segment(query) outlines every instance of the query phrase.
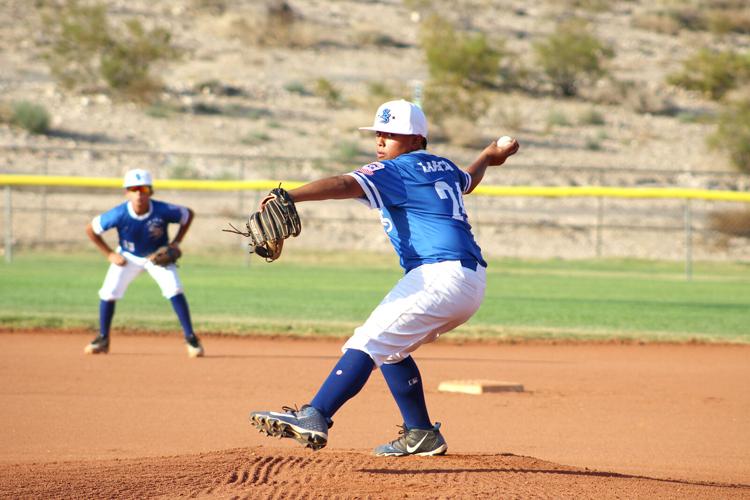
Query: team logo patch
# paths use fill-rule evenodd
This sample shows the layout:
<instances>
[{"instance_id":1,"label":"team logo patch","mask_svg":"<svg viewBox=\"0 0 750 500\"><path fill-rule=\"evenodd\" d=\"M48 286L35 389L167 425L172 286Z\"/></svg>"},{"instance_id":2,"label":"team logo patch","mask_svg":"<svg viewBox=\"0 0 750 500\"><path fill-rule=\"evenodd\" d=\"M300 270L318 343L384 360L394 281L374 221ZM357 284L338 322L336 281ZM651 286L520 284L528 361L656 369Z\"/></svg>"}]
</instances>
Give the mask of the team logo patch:
<instances>
[{"instance_id":1,"label":"team logo patch","mask_svg":"<svg viewBox=\"0 0 750 500\"><path fill-rule=\"evenodd\" d=\"M373 175L375 171L385 168L384 164L380 162L375 162L361 167L357 171L366 175Z\"/></svg>"},{"instance_id":2,"label":"team logo patch","mask_svg":"<svg viewBox=\"0 0 750 500\"><path fill-rule=\"evenodd\" d=\"M383 124L387 124L393 117L389 108L384 108L380 116L378 116L378 117Z\"/></svg>"},{"instance_id":3,"label":"team logo patch","mask_svg":"<svg viewBox=\"0 0 750 500\"><path fill-rule=\"evenodd\" d=\"M147 225L149 234L152 239L159 239L164 233L164 223L162 219L158 217L148 221Z\"/></svg>"}]
</instances>

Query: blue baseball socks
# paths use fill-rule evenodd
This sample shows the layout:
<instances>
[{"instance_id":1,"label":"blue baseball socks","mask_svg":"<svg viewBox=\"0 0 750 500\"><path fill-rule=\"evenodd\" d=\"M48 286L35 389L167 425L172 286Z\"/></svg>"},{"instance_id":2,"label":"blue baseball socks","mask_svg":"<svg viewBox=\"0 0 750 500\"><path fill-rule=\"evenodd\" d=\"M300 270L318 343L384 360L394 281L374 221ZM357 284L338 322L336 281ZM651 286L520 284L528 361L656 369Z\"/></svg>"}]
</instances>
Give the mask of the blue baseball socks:
<instances>
[{"instance_id":1,"label":"blue baseball socks","mask_svg":"<svg viewBox=\"0 0 750 500\"><path fill-rule=\"evenodd\" d=\"M430 420L426 406L422 381L419 370L411 355L410 356L398 363L392 364L383 364L380 369L398 406L404 420L405 426L409 429L432 429L433 425Z\"/></svg>"},{"instance_id":2,"label":"blue baseball socks","mask_svg":"<svg viewBox=\"0 0 750 500\"><path fill-rule=\"evenodd\" d=\"M99 309L100 331L100 336L107 339L110 332L110 329L115 310L116 301L110 301L100 300Z\"/></svg>"},{"instance_id":3,"label":"blue baseball socks","mask_svg":"<svg viewBox=\"0 0 750 500\"><path fill-rule=\"evenodd\" d=\"M310 405L318 410L329 420L344 403L359 393L369 378L375 365L371 358L364 352L354 349L347 349L341 357L311 402Z\"/></svg>"},{"instance_id":4,"label":"blue baseball socks","mask_svg":"<svg viewBox=\"0 0 750 500\"><path fill-rule=\"evenodd\" d=\"M184 333L185 338L187 339L195 335L194 334L188 304L184 294L181 293L170 298L173 308L178 318Z\"/></svg>"}]
</instances>

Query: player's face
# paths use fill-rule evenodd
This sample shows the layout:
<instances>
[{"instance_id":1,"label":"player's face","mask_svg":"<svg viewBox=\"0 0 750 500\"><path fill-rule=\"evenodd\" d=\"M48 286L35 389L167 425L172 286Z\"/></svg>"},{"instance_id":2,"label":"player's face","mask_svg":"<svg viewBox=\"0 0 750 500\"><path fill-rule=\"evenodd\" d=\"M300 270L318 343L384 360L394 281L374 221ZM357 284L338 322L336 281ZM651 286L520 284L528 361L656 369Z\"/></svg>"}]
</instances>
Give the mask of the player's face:
<instances>
[{"instance_id":1,"label":"player's face","mask_svg":"<svg viewBox=\"0 0 750 500\"><path fill-rule=\"evenodd\" d=\"M422 148L422 138L418 135L410 135L396 134L384 132L376 132L376 152L378 160L387 160L395 158L403 154L413 151L418 150Z\"/></svg>"},{"instance_id":2,"label":"player's face","mask_svg":"<svg viewBox=\"0 0 750 500\"><path fill-rule=\"evenodd\" d=\"M149 201L152 193L152 190L150 186L133 186L126 189L126 194L128 199L131 203L136 214L141 215L148 212L150 205Z\"/></svg>"}]
</instances>

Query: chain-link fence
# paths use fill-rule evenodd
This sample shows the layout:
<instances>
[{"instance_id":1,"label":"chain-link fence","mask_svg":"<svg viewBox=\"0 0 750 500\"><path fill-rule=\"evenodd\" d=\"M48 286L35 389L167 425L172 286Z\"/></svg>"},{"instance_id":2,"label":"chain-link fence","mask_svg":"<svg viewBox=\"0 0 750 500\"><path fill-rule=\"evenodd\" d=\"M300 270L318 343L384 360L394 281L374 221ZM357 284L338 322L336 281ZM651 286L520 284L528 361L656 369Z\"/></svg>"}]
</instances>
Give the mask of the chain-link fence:
<instances>
[{"instance_id":1,"label":"chain-link fence","mask_svg":"<svg viewBox=\"0 0 750 500\"><path fill-rule=\"evenodd\" d=\"M656 199L504 197L469 195L465 202L478 241L487 257L556 258L590 258L605 257L685 260L687 268L695 260L738 260L750 257L750 246L741 233L720 230L736 218L743 219L748 212L744 203L695 199ZM3 174L70 175L85 177L120 177L128 168L149 168L157 179L189 178L193 179L306 181L336 172L345 172L348 168L336 165L327 169L325 158L257 157L232 155L102 149L14 148ZM89 244L83 229L92 217L125 200L120 189L4 186L2 228L6 261L14 248L17 252L29 248L71 248ZM747 192L750 177L732 173L704 171L642 170L623 168L561 167L512 163L488 174L483 184L552 186L684 187ZM351 200L300 205L305 228L292 247L301 249L391 251L376 214ZM241 238L221 231L230 222L240 225L248 212L256 207L261 193L253 191L161 191L155 192L155 198L189 206L198 214L186 242L187 248L235 251L244 243Z\"/></svg>"}]
</instances>

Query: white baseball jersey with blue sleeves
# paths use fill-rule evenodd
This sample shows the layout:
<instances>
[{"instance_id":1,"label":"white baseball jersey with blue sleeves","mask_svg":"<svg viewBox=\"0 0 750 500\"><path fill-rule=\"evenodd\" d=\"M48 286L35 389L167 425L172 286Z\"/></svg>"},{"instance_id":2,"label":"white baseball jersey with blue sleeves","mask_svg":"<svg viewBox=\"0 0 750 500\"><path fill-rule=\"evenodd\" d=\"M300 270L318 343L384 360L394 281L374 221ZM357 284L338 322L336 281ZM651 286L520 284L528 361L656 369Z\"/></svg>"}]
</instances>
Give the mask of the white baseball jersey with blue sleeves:
<instances>
[{"instance_id":1,"label":"white baseball jersey with blue sleeves","mask_svg":"<svg viewBox=\"0 0 750 500\"><path fill-rule=\"evenodd\" d=\"M441 334L447 332L466 322L478 309L483 301L486 283L486 264L474 239L461 196L471 187L471 176L446 159L421 150L401 155L394 159L371 163L349 174L356 179L364 191L368 206L379 209L384 227L406 273L371 314L365 323L357 329L341 350L357 349L367 353L378 366L400 362L422 344L434 341Z\"/></svg>"},{"instance_id":2,"label":"white baseball jersey with blue sleeves","mask_svg":"<svg viewBox=\"0 0 750 500\"><path fill-rule=\"evenodd\" d=\"M110 265L98 296L103 300L118 300L123 297L130 283L145 270L158 284L164 297L168 299L184 291L174 264L164 267L151 263L147 257L158 248L169 243L168 224L175 223L182 225L187 222L189 215L188 208L151 199L149 212L139 216L134 212L130 203L126 202L92 219L92 228L97 235L113 228L117 229L119 241L117 252L124 256L127 262L124 266Z\"/></svg>"}]
</instances>

